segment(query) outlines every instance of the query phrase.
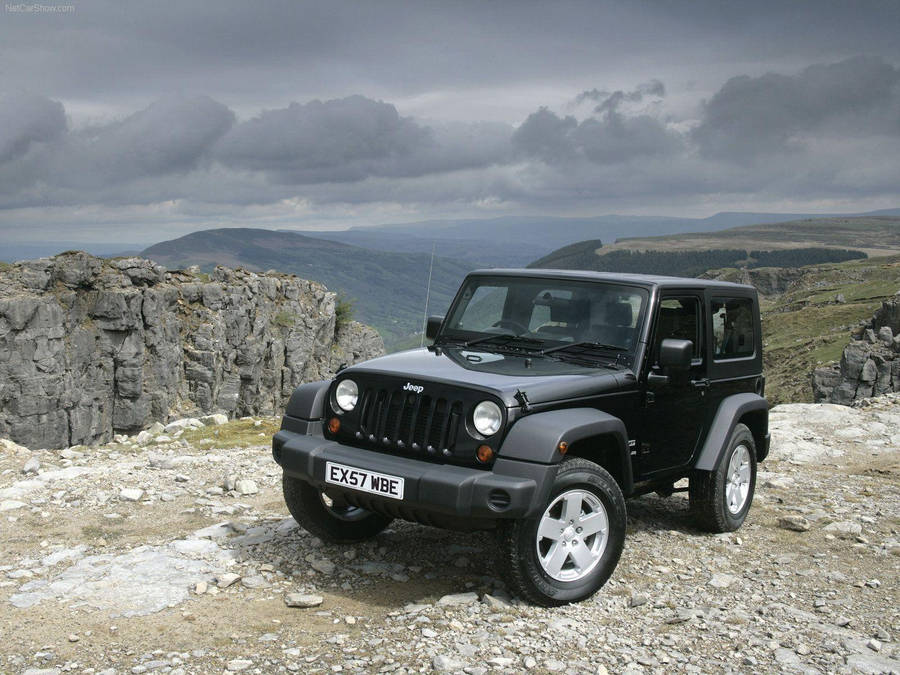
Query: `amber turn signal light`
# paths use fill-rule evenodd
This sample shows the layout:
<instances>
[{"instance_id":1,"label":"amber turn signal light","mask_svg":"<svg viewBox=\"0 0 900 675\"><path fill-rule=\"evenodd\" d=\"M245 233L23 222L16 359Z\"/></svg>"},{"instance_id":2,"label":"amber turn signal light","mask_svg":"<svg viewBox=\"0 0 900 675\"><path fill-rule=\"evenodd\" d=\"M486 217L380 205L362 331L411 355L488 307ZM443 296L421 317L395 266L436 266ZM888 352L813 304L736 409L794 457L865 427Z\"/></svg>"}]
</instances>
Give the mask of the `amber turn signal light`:
<instances>
[{"instance_id":1,"label":"amber turn signal light","mask_svg":"<svg viewBox=\"0 0 900 675\"><path fill-rule=\"evenodd\" d=\"M560 454L564 454L567 452L568 448L568 443L564 441L561 441L558 446L558 450Z\"/></svg>"},{"instance_id":2,"label":"amber turn signal light","mask_svg":"<svg viewBox=\"0 0 900 675\"><path fill-rule=\"evenodd\" d=\"M339 419L336 416L328 420L327 427L329 432L333 434L337 434L340 429L341 424Z\"/></svg>"},{"instance_id":3,"label":"amber turn signal light","mask_svg":"<svg viewBox=\"0 0 900 675\"><path fill-rule=\"evenodd\" d=\"M476 452L476 456L479 462L486 463L490 461L493 457L494 453L491 447L486 445L482 445L477 448Z\"/></svg>"}]
</instances>

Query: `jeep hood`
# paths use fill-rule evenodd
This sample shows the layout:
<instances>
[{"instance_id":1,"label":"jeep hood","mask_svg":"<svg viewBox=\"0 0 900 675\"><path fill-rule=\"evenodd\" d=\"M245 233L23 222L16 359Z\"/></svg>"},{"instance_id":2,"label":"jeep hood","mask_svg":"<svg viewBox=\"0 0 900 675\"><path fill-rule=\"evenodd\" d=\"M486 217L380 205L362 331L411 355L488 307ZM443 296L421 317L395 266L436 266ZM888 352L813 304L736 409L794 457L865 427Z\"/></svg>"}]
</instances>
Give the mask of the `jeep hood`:
<instances>
[{"instance_id":1,"label":"jeep hood","mask_svg":"<svg viewBox=\"0 0 900 675\"><path fill-rule=\"evenodd\" d=\"M427 386L427 382L437 382L490 392L502 399L508 408L520 405L515 396L518 391L525 391L531 404L600 394L634 386L635 374L630 370L615 366L583 366L553 358L534 355L530 357L482 350L475 346L471 348L448 347L437 350L423 348L387 355L352 366L342 371L341 376L365 375L388 376L408 379L410 384Z\"/></svg>"}]
</instances>

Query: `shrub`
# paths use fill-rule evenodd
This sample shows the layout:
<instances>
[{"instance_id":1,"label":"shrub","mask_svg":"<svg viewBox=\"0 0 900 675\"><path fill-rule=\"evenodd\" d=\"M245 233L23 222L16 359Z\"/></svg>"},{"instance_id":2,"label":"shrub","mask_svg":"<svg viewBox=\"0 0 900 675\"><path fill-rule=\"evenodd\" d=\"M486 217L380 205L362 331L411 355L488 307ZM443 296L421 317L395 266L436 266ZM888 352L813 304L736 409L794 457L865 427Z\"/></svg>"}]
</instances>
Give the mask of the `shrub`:
<instances>
[{"instance_id":1,"label":"shrub","mask_svg":"<svg viewBox=\"0 0 900 675\"><path fill-rule=\"evenodd\" d=\"M336 330L346 326L353 318L354 309L352 300L347 298L343 292L339 292L336 298L335 306Z\"/></svg>"}]
</instances>

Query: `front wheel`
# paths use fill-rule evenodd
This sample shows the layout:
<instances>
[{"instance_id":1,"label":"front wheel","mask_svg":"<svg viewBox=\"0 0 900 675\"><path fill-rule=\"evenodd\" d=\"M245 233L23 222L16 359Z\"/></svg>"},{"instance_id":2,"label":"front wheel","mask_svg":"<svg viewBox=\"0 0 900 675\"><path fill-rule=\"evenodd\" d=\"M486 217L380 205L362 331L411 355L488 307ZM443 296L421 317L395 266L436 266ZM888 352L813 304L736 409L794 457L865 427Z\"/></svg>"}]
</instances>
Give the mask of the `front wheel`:
<instances>
[{"instance_id":1,"label":"front wheel","mask_svg":"<svg viewBox=\"0 0 900 675\"><path fill-rule=\"evenodd\" d=\"M714 471L694 471L689 480L690 507L696 521L705 530L717 533L734 531L741 527L749 511L754 496L757 470L755 440L748 427L743 424L737 424L733 432L726 450Z\"/></svg>"},{"instance_id":2,"label":"front wheel","mask_svg":"<svg viewBox=\"0 0 900 675\"><path fill-rule=\"evenodd\" d=\"M391 518L345 503L339 498L330 498L313 485L283 473L283 494L290 513L300 526L321 539L332 543L352 543L372 538L390 524Z\"/></svg>"},{"instance_id":3,"label":"front wheel","mask_svg":"<svg viewBox=\"0 0 900 675\"><path fill-rule=\"evenodd\" d=\"M626 508L621 490L610 474L597 464L580 458L570 458L560 465L548 502L539 517L525 520L501 521L497 527L501 571L516 594L542 606L557 606L582 600L592 595L607 581L618 563L624 544L626 524Z\"/></svg>"}]
</instances>

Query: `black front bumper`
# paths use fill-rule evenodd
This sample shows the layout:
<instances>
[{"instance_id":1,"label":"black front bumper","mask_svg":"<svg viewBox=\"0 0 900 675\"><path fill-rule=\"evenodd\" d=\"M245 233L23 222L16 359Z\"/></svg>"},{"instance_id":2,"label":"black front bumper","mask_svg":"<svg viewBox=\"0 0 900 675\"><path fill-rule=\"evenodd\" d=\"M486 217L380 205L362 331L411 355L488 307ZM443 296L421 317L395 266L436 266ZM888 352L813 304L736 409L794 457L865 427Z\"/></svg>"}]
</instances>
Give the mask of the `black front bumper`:
<instances>
[{"instance_id":1,"label":"black front bumper","mask_svg":"<svg viewBox=\"0 0 900 675\"><path fill-rule=\"evenodd\" d=\"M282 429L273 438L273 457L286 474L318 486L324 490L326 462L334 462L357 468L404 478L404 493L402 501L327 483L329 493L343 493L352 503L397 517L426 522L435 521L430 515L478 519L519 518L536 515L544 508L558 465L548 465L498 458L490 470L435 463L342 445L315 435L308 435Z\"/></svg>"}]
</instances>

